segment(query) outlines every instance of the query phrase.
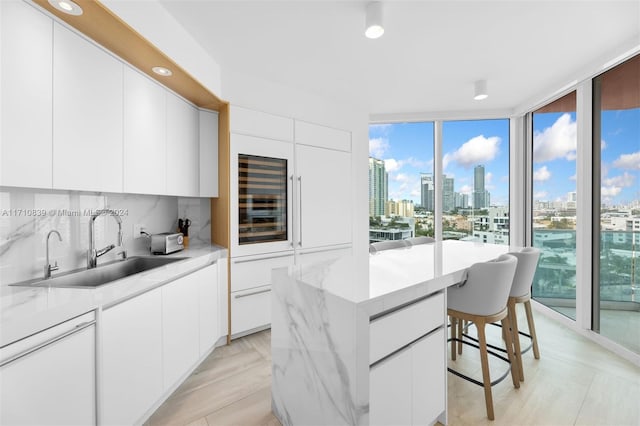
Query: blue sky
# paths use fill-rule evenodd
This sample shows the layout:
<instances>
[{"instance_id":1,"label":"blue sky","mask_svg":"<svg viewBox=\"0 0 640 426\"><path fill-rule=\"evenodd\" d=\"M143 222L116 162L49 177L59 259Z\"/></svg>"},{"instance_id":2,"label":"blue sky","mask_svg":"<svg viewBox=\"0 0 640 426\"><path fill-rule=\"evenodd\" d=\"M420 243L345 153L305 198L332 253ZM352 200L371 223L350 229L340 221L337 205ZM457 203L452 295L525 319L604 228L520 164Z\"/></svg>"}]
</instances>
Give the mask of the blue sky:
<instances>
[{"instance_id":1,"label":"blue sky","mask_svg":"<svg viewBox=\"0 0 640 426\"><path fill-rule=\"evenodd\" d=\"M576 190L576 160L577 130L575 113L539 113L534 115L534 163L533 167L534 187L534 200L566 200L567 193ZM640 198L640 109L615 111L604 111L602 115L602 127L601 158L602 162L601 191L603 204L612 205L627 205Z\"/></svg>"},{"instance_id":2,"label":"blue sky","mask_svg":"<svg viewBox=\"0 0 640 426\"><path fill-rule=\"evenodd\" d=\"M473 167L478 164L485 165L485 188L491 192L491 205L504 205L508 204L509 136L508 119L494 120L449 121L443 123L443 159L444 173L455 178L455 192L470 193L473 188ZM420 204L420 172L433 172L433 122L414 123L376 124L369 126L370 156L384 160L389 176L389 197L394 200L409 199ZM534 162L533 166L534 186L534 200L565 201L568 193L576 190L576 160L577 130L575 113L537 113L534 117ZM602 184L601 188L603 203L610 205L627 205L640 198L640 109L618 111L605 111L602 115Z\"/></svg>"},{"instance_id":3,"label":"blue sky","mask_svg":"<svg viewBox=\"0 0 640 426\"><path fill-rule=\"evenodd\" d=\"M493 120L452 121L443 123L443 170L446 175L454 178L454 191L470 194L473 190L473 168L480 163L485 166L485 187L491 194L491 204L508 205L508 188L509 160L508 143L509 128L508 119ZM420 204L420 172L433 172L433 150L434 142L432 121L421 123L404 123L371 125L369 129L370 147L370 156L384 160L389 176L389 197L395 200L410 199Z\"/></svg>"}]
</instances>

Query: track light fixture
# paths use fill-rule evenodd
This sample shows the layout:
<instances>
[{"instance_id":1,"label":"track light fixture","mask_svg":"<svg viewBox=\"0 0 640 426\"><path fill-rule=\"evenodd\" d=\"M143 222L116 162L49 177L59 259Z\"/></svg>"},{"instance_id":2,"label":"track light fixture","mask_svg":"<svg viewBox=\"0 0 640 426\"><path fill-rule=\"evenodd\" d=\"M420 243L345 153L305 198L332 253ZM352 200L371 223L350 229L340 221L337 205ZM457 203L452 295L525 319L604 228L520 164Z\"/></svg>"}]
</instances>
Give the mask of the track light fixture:
<instances>
[{"instance_id":1,"label":"track light fixture","mask_svg":"<svg viewBox=\"0 0 640 426\"><path fill-rule=\"evenodd\" d=\"M374 39L381 37L384 34L382 2L376 1L372 2L369 2L366 7L366 18L365 35L367 38Z\"/></svg>"},{"instance_id":2,"label":"track light fixture","mask_svg":"<svg viewBox=\"0 0 640 426\"><path fill-rule=\"evenodd\" d=\"M487 98L488 97L487 86L487 81L485 80L479 80L475 82L474 87L474 100L483 100Z\"/></svg>"}]
</instances>

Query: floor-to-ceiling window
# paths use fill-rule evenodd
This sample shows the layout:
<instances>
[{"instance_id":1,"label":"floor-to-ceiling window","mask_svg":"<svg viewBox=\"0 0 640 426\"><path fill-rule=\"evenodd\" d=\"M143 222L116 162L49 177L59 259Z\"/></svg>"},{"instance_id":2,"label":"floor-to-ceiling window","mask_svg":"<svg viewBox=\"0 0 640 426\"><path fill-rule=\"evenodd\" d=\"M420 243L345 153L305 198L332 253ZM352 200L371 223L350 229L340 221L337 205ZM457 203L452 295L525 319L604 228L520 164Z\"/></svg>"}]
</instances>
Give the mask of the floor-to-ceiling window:
<instances>
[{"instance_id":1,"label":"floor-to-ceiling window","mask_svg":"<svg viewBox=\"0 0 640 426\"><path fill-rule=\"evenodd\" d=\"M443 122L442 150L443 154L442 199L442 239L458 239L500 244L509 244L509 119L494 119L487 120L447 121Z\"/></svg>"},{"instance_id":2,"label":"floor-to-ceiling window","mask_svg":"<svg viewBox=\"0 0 640 426\"><path fill-rule=\"evenodd\" d=\"M593 82L594 188L595 235L594 244L594 277L592 326L595 331L635 352L640 354L640 59L639 55L596 77Z\"/></svg>"},{"instance_id":3,"label":"floor-to-ceiling window","mask_svg":"<svg viewBox=\"0 0 640 426\"><path fill-rule=\"evenodd\" d=\"M369 126L369 236L370 242L386 240L397 240L410 238L416 236L434 236L434 192L435 188L434 169L434 122L412 122L407 123L373 124Z\"/></svg>"},{"instance_id":4,"label":"floor-to-ceiling window","mask_svg":"<svg viewBox=\"0 0 640 426\"><path fill-rule=\"evenodd\" d=\"M532 245L542 250L538 268L534 280L532 290L533 297L540 302L574 319L576 303L576 224L578 219L576 210L577 204L576 181L577 135L576 110L576 92L572 92L540 108L531 114L533 135L532 170Z\"/></svg>"}]
</instances>

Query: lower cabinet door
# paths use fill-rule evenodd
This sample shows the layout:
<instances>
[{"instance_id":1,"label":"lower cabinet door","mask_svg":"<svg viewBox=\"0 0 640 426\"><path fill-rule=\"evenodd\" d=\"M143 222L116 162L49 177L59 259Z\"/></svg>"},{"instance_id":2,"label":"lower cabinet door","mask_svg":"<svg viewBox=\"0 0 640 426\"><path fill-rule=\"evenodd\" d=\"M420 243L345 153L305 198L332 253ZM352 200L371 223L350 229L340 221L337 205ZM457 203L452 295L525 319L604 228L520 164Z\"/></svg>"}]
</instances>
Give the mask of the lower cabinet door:
<instances>
[{"instance_id":1,"label":"lower cabinet door","mask_svg":"<svg viewBox=\"0 0 640 426\"><path fill-rule=\"evenodd\" d=\"M421 425L433 423L438 416L445 410L445 397L446 393L445 380L446 369L445 364L445 352L443 347L446 343L444 333L444 329L440 329L413 344L411 352L412 356L413 380L412 392L413 410L413 424Z\"/></svg>"},{"instance_id":2,"label":"lower cabinet door","mask_svg":"<svg viewBox=\"0 0 640 426\"><path fill-rule=\"evenodd\" d=\"M158 288L108 309L103 312L102 319L102 418L101 425L126 425L135 424L163 394L162 367L162 304L161 289Z\"/></svg>"},{"instance_id":3,"label":"lower cabinet door","mask_svg":"<svg viewBox=\"0 0 640 426\"><path fill-rule=\"evenodd\" d=\"M192 368L199 358L199 346L200 342L199 331L199 309L198 274L194 273L179 279L162 287L162 311L163 373L164 387L165 391L172 387Z\"/></svg>"},{"instance_id":4,"label":"lower cabinet door","mask_svg":"<svg viewBox=\"0 0 640 426\"><path fill-rule=\"evenodd\" d=\"M203 356L206 352L212 348L220 336L218 298L218 263L210 266L193 273L194 278L197 282L198 290L199 312L199 323L200 327L199 338L199 355Z\"/></svg>"},{"instance_id":5,"label":"lower cabinet door","mask_svg":"<svg viewBox=\"0 0 640 426\"><path fill-rule=\"evenodd\" d=\"M23 356L0 367L0 425L89 425L96 424L95 383L95 325L92 325Z\"/></svg>"},{"instance_id":6,"label":"lower cabinet door","mask_svg":"<svg viewBox=\"0 0 640 426\"><path fill-rule=\"evenodd\" d=\"M244 333L250 330L267 325L271 324L271 286L269 285L231 293L231 331L232 335L236 335L240 333Z\"/></svg>"},{"instance_id":7,"label":"lower cabinet door","mask_svg":"<svg viewBox=\"0 0 640 426\"><path fill-rule=\"evenodd\" d=\"M412 359L411 346L375 364L370 368L369 417L369 425L392 425L396 426L412 424Z\"/></svg>"}]
</instances>

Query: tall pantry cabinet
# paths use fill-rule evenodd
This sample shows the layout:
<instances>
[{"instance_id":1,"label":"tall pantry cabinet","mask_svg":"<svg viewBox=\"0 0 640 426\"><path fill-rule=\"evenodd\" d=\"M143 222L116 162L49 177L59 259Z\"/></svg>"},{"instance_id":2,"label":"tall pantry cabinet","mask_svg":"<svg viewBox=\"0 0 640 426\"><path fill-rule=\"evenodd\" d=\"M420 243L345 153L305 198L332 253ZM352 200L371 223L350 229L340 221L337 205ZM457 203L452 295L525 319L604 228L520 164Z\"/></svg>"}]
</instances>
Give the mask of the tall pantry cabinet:
<instances>
[{"instance_id":1,"label":"tall pantry cabinet","mask_svg":"<svg viewBox=\"0 0 640 426\"><path fill-rule=\"evenodd\" d=\"M350 249L352 238L350 210L351 170L351 132L316 124L233 106L230 111L230 192L231 335L235 338L270 325L271 272L273 268L290 266L311 256L315 257Z\"/></svg>"}]
</instances>

